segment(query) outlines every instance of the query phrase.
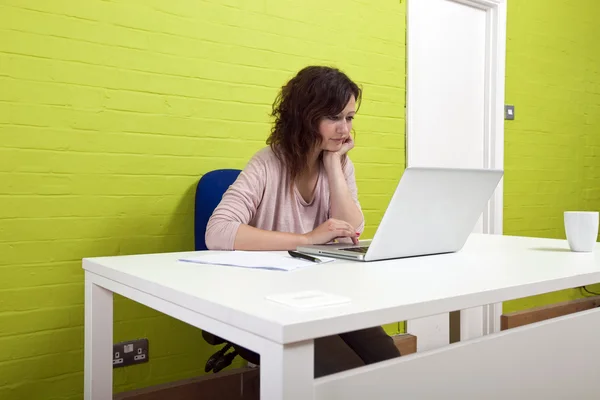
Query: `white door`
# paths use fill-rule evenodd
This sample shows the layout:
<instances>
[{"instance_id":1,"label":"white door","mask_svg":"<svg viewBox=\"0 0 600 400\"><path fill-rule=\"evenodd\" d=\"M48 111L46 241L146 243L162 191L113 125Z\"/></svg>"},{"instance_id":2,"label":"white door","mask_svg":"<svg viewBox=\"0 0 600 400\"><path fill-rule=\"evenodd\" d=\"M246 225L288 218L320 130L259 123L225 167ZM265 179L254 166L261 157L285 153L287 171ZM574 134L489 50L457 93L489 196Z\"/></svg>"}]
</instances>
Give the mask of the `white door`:
<instances>
[{"instance_id":1,"label":"white door","mask_svg":"<svg viewBox=\"0 0 600 400\"><path fill-rule=\"evenodd\" d=\"M504 0L408 0L407 15L407 166L433 166L475 168L503 168L503 120L506 4ZM407 331L418 336L418 351L424 351L449 344L450 323L448 314L407 321ZM460 311L460 339L464 340L499 330L500 305L494 305ZM473 232L502 234L502 182L475 227Z\"/></svg>"}]
</instances>

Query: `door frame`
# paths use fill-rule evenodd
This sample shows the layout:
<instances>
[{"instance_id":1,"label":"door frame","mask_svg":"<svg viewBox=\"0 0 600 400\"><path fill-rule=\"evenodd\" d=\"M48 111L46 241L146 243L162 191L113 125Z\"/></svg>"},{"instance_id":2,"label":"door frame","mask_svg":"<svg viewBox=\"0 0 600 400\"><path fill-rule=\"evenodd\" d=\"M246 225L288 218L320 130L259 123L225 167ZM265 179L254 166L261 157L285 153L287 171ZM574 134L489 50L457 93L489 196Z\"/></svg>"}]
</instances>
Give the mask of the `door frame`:
<instances>
[{"instance_id":1,"label":"door frame","mask_svg":"<svg viewBox=\"0 0 600 400\"><path fill-rule=\"evenodd\" d=\"M504 110L505 88L506 18L507 7L506 0L447 0L486 11L486 36L484 108L484 157L483 164L485 168L504 169ZM502 311L502 304L498 303L467 310L460 310L460 339L464 340L500 331L500 318ZM413 119L411 104L414 72L418 70L412 59L413 49L410 38L411 32L411 5L414 0L407 0L406 41L406 152L406 166L410 167L411 157L415 150L411 139L416 133L411 130ZM487 234L503 234L503 178L483 212L483 232ZM420 321L418 331L419 342L431 343L434 348L436 343L440 343L440 335L448 335L448 343L450 339L450 332L443 332L449 324L449 314L429 317ZM410 332L411 321L407 321L407 331Z\"/></svg>"}]
</instances>

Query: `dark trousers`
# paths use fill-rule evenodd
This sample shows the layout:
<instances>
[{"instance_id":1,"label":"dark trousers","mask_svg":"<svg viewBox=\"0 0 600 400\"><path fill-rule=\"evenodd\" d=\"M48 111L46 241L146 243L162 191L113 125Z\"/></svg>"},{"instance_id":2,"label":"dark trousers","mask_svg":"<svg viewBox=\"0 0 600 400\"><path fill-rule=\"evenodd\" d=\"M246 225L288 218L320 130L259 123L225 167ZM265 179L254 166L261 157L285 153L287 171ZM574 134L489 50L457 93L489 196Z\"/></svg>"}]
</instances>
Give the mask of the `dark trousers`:
<instances>
[{"instance_id":1,"label":"dark trousers","mask_svg":"<svg viewBox=\"0 0 600 400\"><path fill-rule=\"evenodd\" d=\"M314 374L315 378L324 376L401 356L391 337L380 327L374 327L316 339L314 343ZM256 364L260 364L260 357L256 353L237 347L238 353L247 360ZM258 391L259 383L254 382L254 389Z\"/></svg>"},{"instance_id":2,"label":"dark trousers","mask_svg":"<svg viewBox=\"0 0 600 400\"><path fill-rule=\"evenodd\" d=\"M315 349L315 360L314 369L316 378L374 363L401 356L391 337L380 327L374 327L327 337L316 339L314 343Z\"/></svg>"}]
</instances>

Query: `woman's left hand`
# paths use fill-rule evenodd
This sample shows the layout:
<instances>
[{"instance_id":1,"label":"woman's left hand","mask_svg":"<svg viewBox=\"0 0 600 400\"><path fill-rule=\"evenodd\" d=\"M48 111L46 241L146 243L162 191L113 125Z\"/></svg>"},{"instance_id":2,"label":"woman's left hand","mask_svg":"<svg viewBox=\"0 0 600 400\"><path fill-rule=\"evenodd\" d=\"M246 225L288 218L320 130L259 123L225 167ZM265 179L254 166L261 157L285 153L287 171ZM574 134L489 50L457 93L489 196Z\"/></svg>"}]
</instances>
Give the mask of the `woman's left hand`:
<instances>
[{"instance_id":1,"label":"woman's left hand","mask_svg":"<svg viewBox=\"0 0 600 400\"><path fill-rule=\"evenodd\" d=\"M338 152L337 151L338 155L342 156L354 148L354 142L352 136L349 136L347 140L343 143L342 147Z\"/></svg>"},{"instance_id":2,"label":"woman's left hand","mask_svg":"<svg viewBox=\"0 0 600 400\"><path fill-rule=\"evenodd\" d=\"M335 159L340 160L342 156L349 152L350 150L354 148L354 141L350 135L343 144L340 150L334 152L332 151L324 151L323 153L324 161L326 164L330 162Z\"/></svg>"}]
</instances>

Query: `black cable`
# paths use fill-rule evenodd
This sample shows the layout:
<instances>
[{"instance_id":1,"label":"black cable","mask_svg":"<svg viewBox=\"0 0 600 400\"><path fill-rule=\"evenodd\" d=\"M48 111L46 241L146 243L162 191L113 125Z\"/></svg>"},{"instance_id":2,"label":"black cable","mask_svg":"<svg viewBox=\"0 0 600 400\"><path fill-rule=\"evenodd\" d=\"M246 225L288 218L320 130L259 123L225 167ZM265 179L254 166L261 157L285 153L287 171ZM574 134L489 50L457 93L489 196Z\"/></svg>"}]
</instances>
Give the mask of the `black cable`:
<instances>
[{"instance_id":1,"label":"black cable","mask_svg":"<svg viewBox=\"0 0 600 400\"><path fill-rule=\"evenodd\" d=\"M586 286L582 286L581 289L582 289L586 292L592 295L599 296L600 296L600 293L589 291L591 290L588 290Z\"/></svg>"}]
</instances>

